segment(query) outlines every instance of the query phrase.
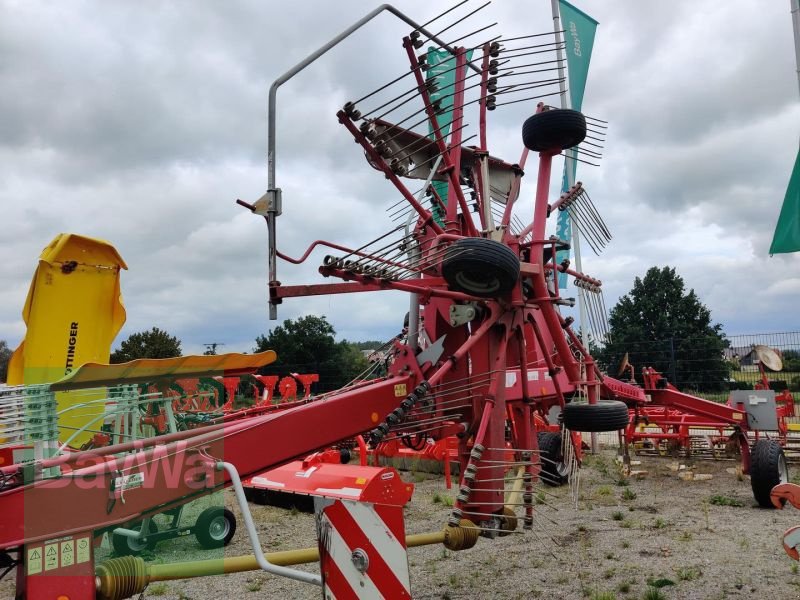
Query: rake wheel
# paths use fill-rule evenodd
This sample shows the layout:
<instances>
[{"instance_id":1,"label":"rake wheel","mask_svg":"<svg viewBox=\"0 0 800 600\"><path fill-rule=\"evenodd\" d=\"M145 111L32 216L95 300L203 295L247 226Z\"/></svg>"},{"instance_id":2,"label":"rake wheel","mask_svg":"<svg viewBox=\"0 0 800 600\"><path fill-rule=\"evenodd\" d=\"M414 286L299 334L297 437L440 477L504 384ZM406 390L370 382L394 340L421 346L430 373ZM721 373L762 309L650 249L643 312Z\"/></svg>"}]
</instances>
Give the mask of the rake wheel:
<instances>
[{"instance_id":1,"label":"rake wheel","mask_svg":"<svg viewBox=\"0 0 800 600\"><path fill-rule=\"evenodd\" d=\"M530 150L538 152L552 151L556 152L576 146L586 138L586 121L584 115L578 111L567 109L550 109L533 115L527 119L523 125L522 132L523 143Z\"/></svg>"},{"instance_id":2,"label":"rake wheel","mask_svg":"<svg viewBox=\"0 0 800 600\"><path fill-rule=\"evenodd\" d=\"M146 543L142 540L132 538L119 534L114 533L111 537L112 546L117 556L137 555L146 550L152 551L158 542L151 538ZM150 519L148 528L150 536L158 532L158 527L154 521ZM133 530L140 530L143 522L141 522L129 528Z\"/></svg>"},{"instance_id":3,"label":"rake wheel","mask_svg":"<svg viewBox=\"0 0 800 600\"><path fill-rule=\"evenodd\" d=\"M563 463L562 438L560 434L546 431L537 433L537 439L542 458L542 472L544 476L542 480L545 484L554 487L562 486L567 481L567 477L563 474L565 467Z\"/></svg>"},{"instance_id":4,"label":"rake wheel","mask_svg":"<svg viewBox=\"0 0 800 600\"><path fill-rule=\"evenodd\" d=\"M442 275L452 289L480 297L497 297L505 295L511 291L519 279L520 267L519 257L507 246L499 242L484 238L463 238L452 244L447 250L442 263Z\"/></svg>"},{"instance_id":5,"label":"rake wheel","mask_svg":"<svg viewBox=\"0 0 800 600\"><path fill-rule=\"evenodd\" d=\"M199 544L206 549L213 549L228 545L236 531L236 520L234 515L230 510L219 507L209 507L200 514L195 524L195 536Z\"/></svg>"},{"instance_id":6,"label":"rake wheel","mask_svg":"<svg viewBox=\"0 0 800 600\"><path fill-rule=\"evenodd\" d=\"M563 411L563 421L566 428L574 431L587 432L599 432L616 431L627 427L629 420L628 406L624 402L606 400L608 401L599 401L595 404L571 403L565 405Z\"/></svg>"},{"instance_id":7,"label":"rake wheel","mask_svg":"<svg viewBox=\"0 0 800 600\"><path fill-rule=\"evenodd\" d=\"M752 489L754 497L760 506L764 508L774 508L770 497L770 493L773 487L781 483L787 483L789 479L787 465L784 453L778 441L767 439L759 439L754 445L751 451L751 467L750 472Z\"/></svg>"}]
</instances>

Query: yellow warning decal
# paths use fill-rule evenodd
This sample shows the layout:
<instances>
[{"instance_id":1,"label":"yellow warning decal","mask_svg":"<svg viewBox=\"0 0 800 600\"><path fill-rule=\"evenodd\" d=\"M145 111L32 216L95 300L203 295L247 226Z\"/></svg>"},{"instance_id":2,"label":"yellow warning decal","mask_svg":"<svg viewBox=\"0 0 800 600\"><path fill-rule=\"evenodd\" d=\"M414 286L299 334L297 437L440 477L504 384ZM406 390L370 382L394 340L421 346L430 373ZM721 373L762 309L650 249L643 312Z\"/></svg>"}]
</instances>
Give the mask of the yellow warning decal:
<instances>
[{"instance_id":1,"label":"yellow warning decal","mask_svg":"<svg viewBox=\"0 0 800 600\"><path fill-rule=\"evenodd\" d=\"M358 485L362 485L366 483L366 478L360 477L356 479L355 483Z\"/></svg>"},{"instance_id":2,"label":"yellow warning decal","mask_svg":"<svg viewBox=\"0 0 800 600\"><path fill-rule=\"evenodd\" d=\"M27 555L27 574L32 575L37 574L42 572L42 558L43 550L41 546L28 548Z\"/></svg>"},{"instance_id":3,"label":"yellow warning decal","mask_svg":"<svg viewBox=\"0 0 800 600\"><path fill-rule=\"evenodd\" d=\"M90 541L90 537L83 537L76 540L77 549L76 552L76 563L79 564L89 562L91 552Z\"/></svg>"},{"instance_id":4,"label":"yellow warning decal","mask_svg":"<svg viewBox=\"0 0 800 600\"><path fill-rule=\"evenodd\" d=\"M60 547L60 557L61 567L68 567L73 565L75 561L75 555L74 540L68 540L70 541L61 542Z\"/></svg>"},{"instance_id":5,"label":"yellow warning decal","mask_svg":"<svg viewBox=\"0 0 800 600\"><path fill-rule=\"evenodd\" d=\"M736 420L742 420L744 415L741 413L733 413L733 419Z\"/></svg>"},{"instance_id":6,"label":"yellow warning decal","mask_svg":"<svg viewBox=\"0 0 800 600\"><path fill-rule=\"evenodd\" d=\"M394 393L395 397L401 397L407 395L407 388L406 384L398 384L394 385Z\"/></svg>"},{"instance_id":7,"label":"yellow warning decal","mask_svg":"<svg viewBox=\"0 0 800 600\"><path fill-rule=\"evenodd\" d=\"M59 558L58 543L44 545L44 567L45 571L48 571L57 569L59 565Z\"/></svg>"}]
</instances>

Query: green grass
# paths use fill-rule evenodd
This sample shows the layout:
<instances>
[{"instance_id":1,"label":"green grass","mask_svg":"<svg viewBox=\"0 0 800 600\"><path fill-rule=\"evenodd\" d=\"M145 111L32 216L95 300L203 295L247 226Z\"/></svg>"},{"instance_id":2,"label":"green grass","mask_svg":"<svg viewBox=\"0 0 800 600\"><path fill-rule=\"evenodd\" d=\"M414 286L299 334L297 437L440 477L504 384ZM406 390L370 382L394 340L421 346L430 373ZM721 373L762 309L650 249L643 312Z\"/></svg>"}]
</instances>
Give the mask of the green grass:
<instances>
[{"instance_id":1,"label":"green grass","mask_svg":"<svg viewBox=\"0 0 800 600\"><path fill-rule=\"evenodd\" d=\"M607 591L596 591L596 590L591 593L590 598L592 600L616 600L616 596L613 592Z\"/></svg>"},{"instance_id":2,"label":"green grass","mask_svg":"<svg viewBox=\"0 0 800 600\"><path fill-rule=\"evenodd\" d=\"M631 501L636 499L637 495L634 491L629 488L625 488L625 489L622 494L622 499L625 501Z\"/></svg>"},{"instance_id":3,"label":"green grass","mask_svg":"<svg viewBox=\"0 0 800 600\"><path fill-rule=\"evenodd\" d=\"M169 590L169 585L162 583L157 584L149 586L147 589L148 595L153 596L162 596L167 594Z\"/></svg>"},{"instance_id":4,"label":"green grass","mask_svg":"<svg viewBox=\"0 0 800 600\"><path fill-rule=\"evenodd\" d=\"M435 504L440 504L447 507L451 507L455 504L453 498L446 494L439 494L437 491L432 498L432 502Z\"/></svg>"},{"instance_id":5,"label":"green grass","mask_svg":"<svg viewBox=\"0 0 800 600\"><path fill-rule=\"evenodd\" d=\"M621 521L624 519L624 515L621 511L617 511L612 514L612 519L616 521Z\"/></svg>"},{"instance_id":6,"label":"green grass","mask_svg":"<svg viewBox=\"0 0 800 600\"><path fill-rule=\"evenodd\" d=\"M700 568L692 566L690 567L681 567L676 570L677 577L681 581L692 581L697 579L702 576L702 572Z\"/></svg>"},{"instance_id":7,"label":"green grass","mask_svg":"<svg viewBox=\"0 0 800 600\"><path fill-rule=\"evenodd\" d=\"M666 528L667 524L662 518L656 518L654 522L653 527L656 529L662 529Z\"/></svg>"},{"instance_id":8,"label":"green grass","mask_svg":"<svg viewBox=\"0 0 800 600\"><path fill-rule=\"evenodd\" d=\"M648 587L642 596L642 600L667 600L667 599L663 592L659 589L655 587Z\"/></svg>"}]
</instances>

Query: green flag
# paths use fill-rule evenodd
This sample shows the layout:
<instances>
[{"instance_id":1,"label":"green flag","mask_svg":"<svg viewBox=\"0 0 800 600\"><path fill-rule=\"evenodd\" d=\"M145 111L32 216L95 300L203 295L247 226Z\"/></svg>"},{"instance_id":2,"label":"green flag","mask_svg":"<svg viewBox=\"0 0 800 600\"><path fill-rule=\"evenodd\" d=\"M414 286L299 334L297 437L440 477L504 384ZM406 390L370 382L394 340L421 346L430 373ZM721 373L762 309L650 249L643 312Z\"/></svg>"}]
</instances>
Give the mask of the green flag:
<instances>
[{"instance_id":1,"label":"green flag","mask_svg":"<svg viewBox=\"0 0 800 600\"><path fill-rule=\"evenodd\" d=\"M456 59L448 50L439 50L432 47L427 50L427 63L429 67L426 75L426 79L436 78L436 90L430 94L431 103L439 101L444 112L436 117L443 139L448 135L452 121L456 76ZM448 181L435 181L431 184L446 205L447 199ZM436 203L432 211L435 220L441 225L445 215ZM471 61L473 50L469 49L466 54L466 60ZM433 128L429 121L429 128L430 138L434 137Z\"/></svg>"},{"instance_id":2,"label":"green flag","mask_svg":"<svg viewBox=\"0 0 800 600\"><path fill-rule=\"evenodd\" d=\"M790 179L780 215L778 219L769 253L774 254L800 251L800 152L799 150Z\"/></svg>"},{"instance_id":3,"label":"green flag","mask_svg":"<svg viewBox=\"0 0 800 600\"><path fill-rule=\"evenodd\" d=\"M562 28L564 29L565 51L571 109L581 110L596 30L598 22L564 0L559 0L559 9ZM556 234L560 239L569 241L572 235L569 215L567 211L559 212ZM567 171L571 170L571 181L575 183L577 160L565 160L561 191L565 192L569 190ZM567 273L559 273L558 277L559 287L563 289L567 284ZM557 252L557 262L569 257L569 249Z\"/></svg>"},{"instance_id":4,"label":"green flag","mask_svg":"<svg viewBox=\"0 0 800 600\"><path fill-rule=\"evenodd\" d=\"M582 104L595 35L596 28L598 22L564 0L559 0L561 23L564 30L565 51L568 73L568 85L572 109L580 111Z\"/></svg>"}]
</instances>

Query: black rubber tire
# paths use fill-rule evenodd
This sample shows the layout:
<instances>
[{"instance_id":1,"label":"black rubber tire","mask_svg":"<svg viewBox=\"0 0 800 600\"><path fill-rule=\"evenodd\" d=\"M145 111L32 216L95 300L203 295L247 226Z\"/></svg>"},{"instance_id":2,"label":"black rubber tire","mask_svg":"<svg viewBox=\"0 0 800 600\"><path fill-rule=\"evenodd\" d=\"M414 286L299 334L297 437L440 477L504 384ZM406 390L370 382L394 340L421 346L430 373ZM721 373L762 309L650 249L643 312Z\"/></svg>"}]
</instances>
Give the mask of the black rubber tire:
<instances>
[{"instance_id":1,"label":"black rubber tire","mask_svg":"<svg viewBox=\"0 0 800 600\"><path fill-rule=\"evenodd\" d=\"M573 403L566 404L562 413L564 426L569 430L583 432L601 432L616 431L626 428L629 422L629 413L627 405L622 402L610 400L602 400L595 404Z\"/></svg>"},{"instance_id":2,"label":"black rubber tire","mask_svg":"<svg viewBox=\"0 0 800 600\"><path fill-rule=\"evenodd\" d=\"M767 508L774 508L770 497L771 489L780 483L785 483L789 481L787 464L783 450L777 440L760 439L753 446L751 450L751 460L750 473L753 495L760 507Z\"/></svg>"},{"instance_id":3,"label":"black rubber tire","mask_svg":"<svg viewBox=\"0 0 800 600\"><path fill-rule=\"evenodd\" d=\"M112 533L111 538L112 546L116 555L120 556L137 555L146 550L152 551L155 547L158 541L150 540L145 544L139 540L135 540L126 536ZM158 532L158 528L152 518L149 523L149 533L154 534ZM141 529L142 521L129 527L130 529L138 531Z\"/></svg>"},{"instance_id":4,"label":"black rubber tire","mask_svg":"<svg viewBox=\"0 0 800 600\"><path fill-rule=\"evenodd\" d=\"M452 244L446 251L442 264L442 275L452 289L479 297L498 297L508 294L518 282L520 271L520 261L518 256L507 246L499 242L484 238L463 238Z\"/></svg>"},{"instance_id":5,"label":"black rubber tire","mask_svg":"<svg viewBox=\"0 0 800 600\"><path fill-rule=\"evenodd\" d=\"M203 548L210 549L218 548L228 545L236 532L236 520L234 515L230 510L219 507L211 507L204 510L199 516L195 524L195 536L198 542Z\"/></svg>"},{"instance_id":6,"label":"black rubber tire","mask_svg":"<svg viewBox=\"0 0 800 600\"><path fill-rule=\"evenodd\" d=\"M545 484L554 487L561 486L567 482L567 477L561 472L559 467L563 467L562 437L561 434L552 432L538 432L537 437L539 449L542 458L541 479Z\"/></svg>"},{"instance_id":7,"label":"black rubber tire","mask_svg":"<svg viewBox=\"0 0 800 600\"><path fill-rule=\"evenodd\" d=\"M578 111L567 109L551 109L546 111L535 114L527 119L523 125L522 132L523 143L529 150L537 152L552 151L556 152L576 146L586 138L586 121L584 115Z\"/></svg>"}]
</instances>

